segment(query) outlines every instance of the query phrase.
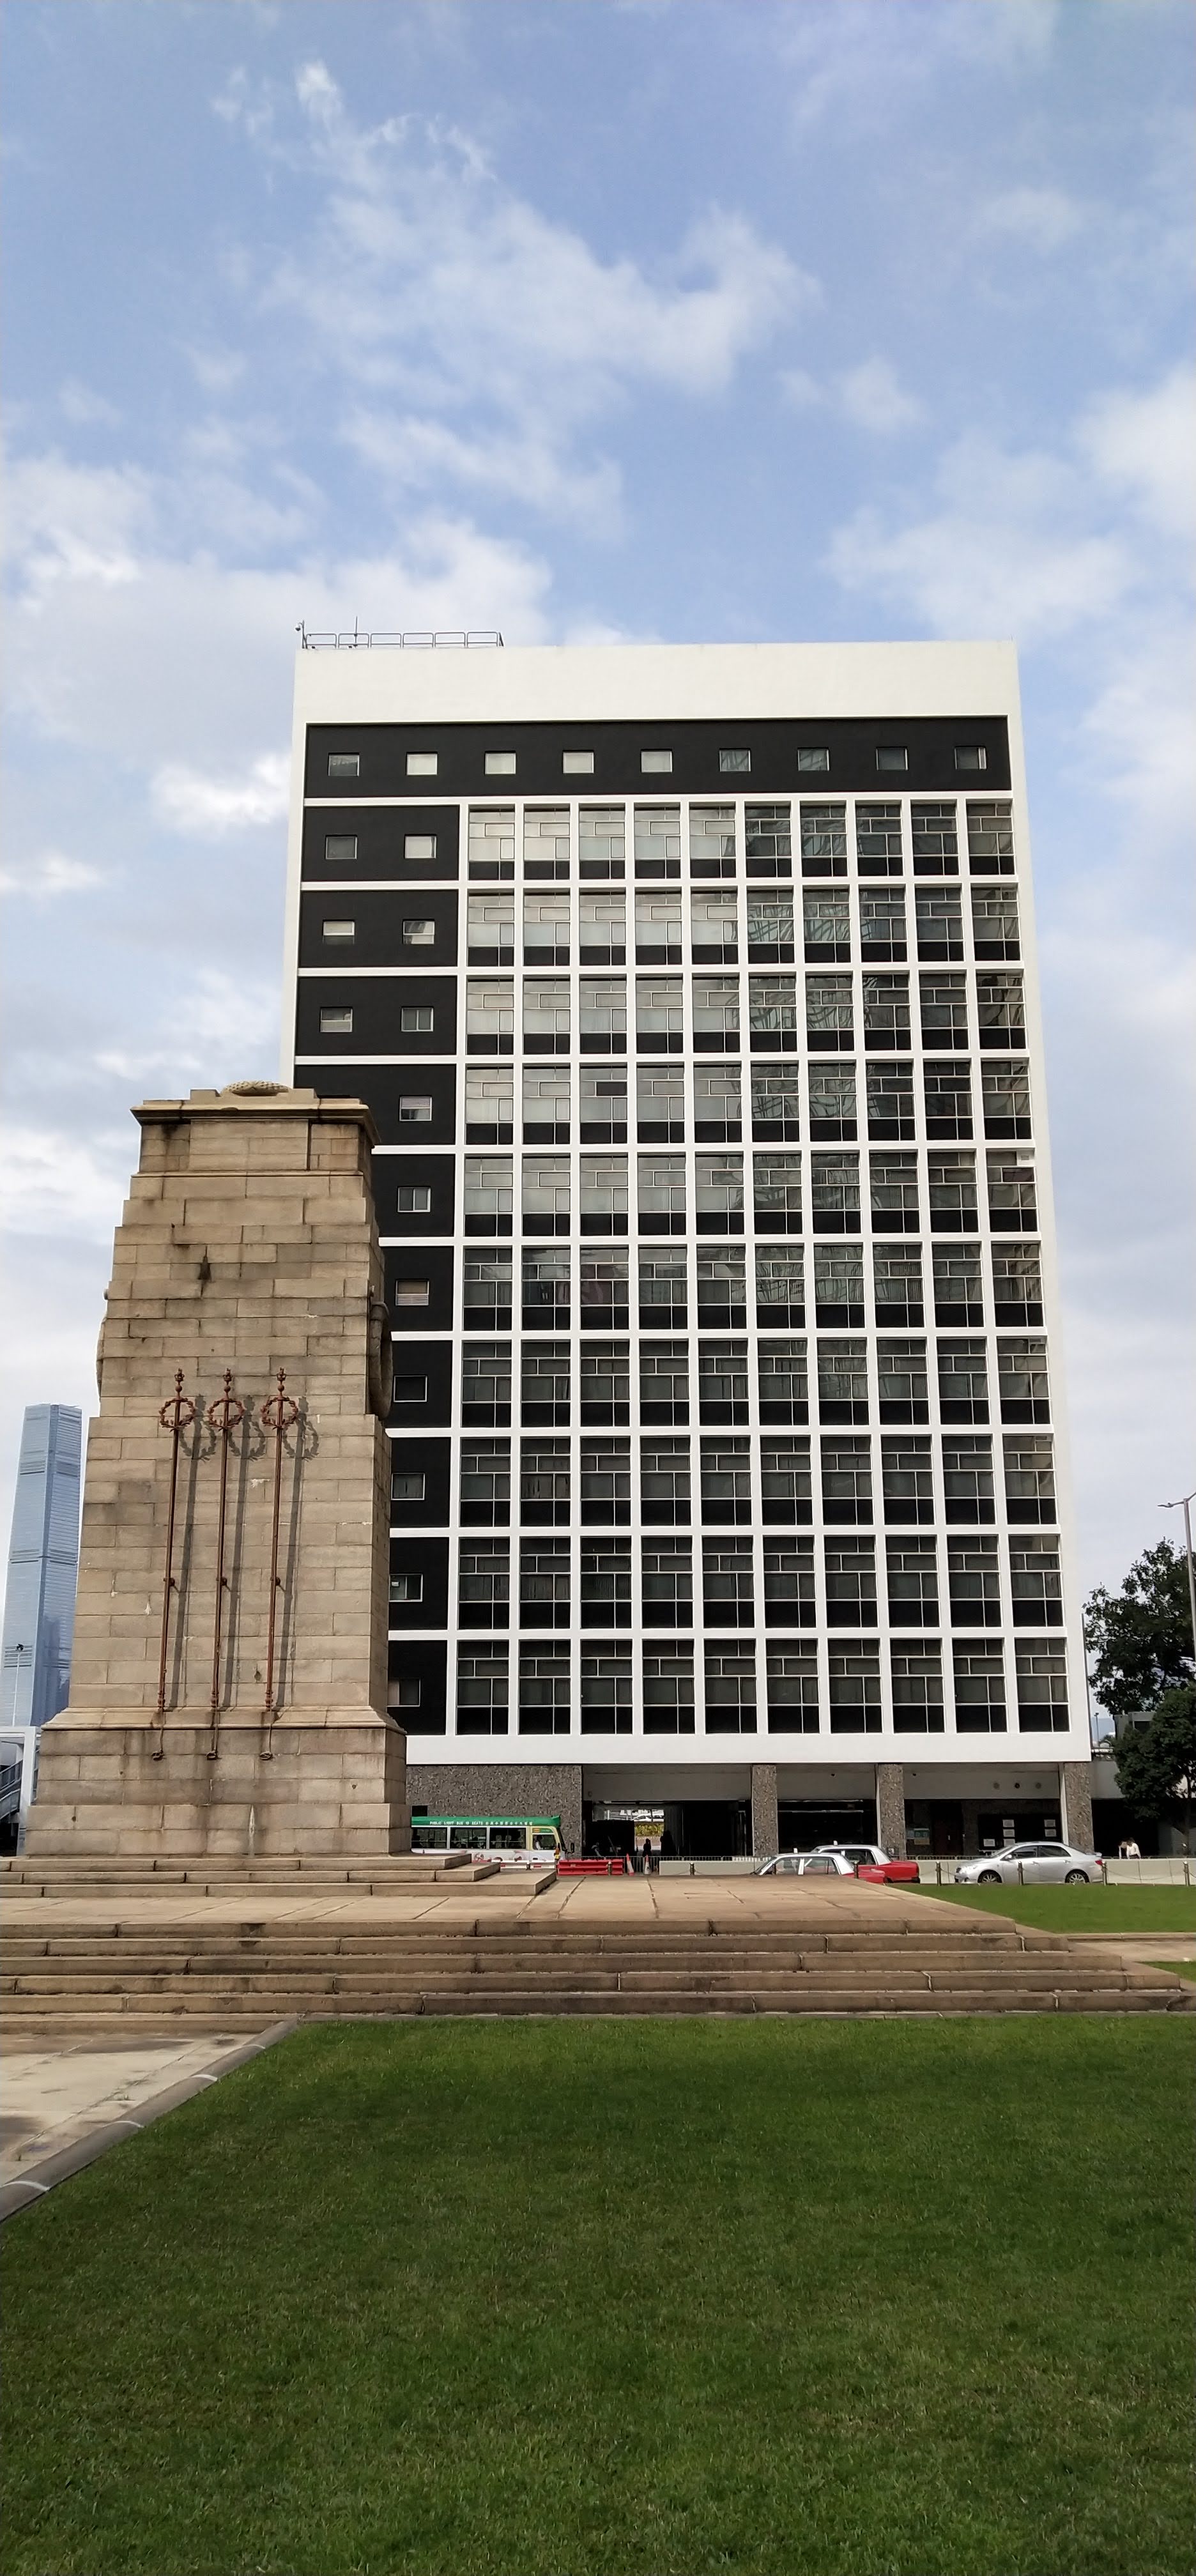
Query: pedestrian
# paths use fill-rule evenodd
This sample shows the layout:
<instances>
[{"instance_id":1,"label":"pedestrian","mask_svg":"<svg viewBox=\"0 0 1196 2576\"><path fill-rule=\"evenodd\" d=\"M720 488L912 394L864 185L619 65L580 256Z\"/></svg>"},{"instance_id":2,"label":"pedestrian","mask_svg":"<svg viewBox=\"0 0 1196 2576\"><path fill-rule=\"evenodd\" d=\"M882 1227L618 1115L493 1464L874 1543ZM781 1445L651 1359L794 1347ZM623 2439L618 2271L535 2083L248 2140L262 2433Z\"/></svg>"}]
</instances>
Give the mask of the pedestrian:
<instances>
[{"instance_id":1,"label":"pedestrian","mask_svg":"<svg viewBox=\"0 0 1196 2576\"><path fill-rule=\"evenodd\" d=\"M1127 1859L1140 1860L1141 1856L1140 1848L1134 1839L1130 1838L1124 1846L1124 1855Z\"/></svg>"}]
</instances>

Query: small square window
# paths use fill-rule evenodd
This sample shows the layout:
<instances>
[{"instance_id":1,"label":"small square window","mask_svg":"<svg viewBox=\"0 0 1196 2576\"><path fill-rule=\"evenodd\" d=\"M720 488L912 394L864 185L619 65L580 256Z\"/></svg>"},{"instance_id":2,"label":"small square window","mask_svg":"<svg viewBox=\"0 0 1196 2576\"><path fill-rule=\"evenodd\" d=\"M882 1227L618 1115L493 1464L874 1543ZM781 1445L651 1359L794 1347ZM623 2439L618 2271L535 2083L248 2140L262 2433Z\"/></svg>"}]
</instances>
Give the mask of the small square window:
<instances>
[{"instance_id":1,"label":"small square window","mask_svg":"<svg viewBox=\"0 0 1196 2576\"><path fill-rule=\"evenodd\" d=\"M516 772L516 753L512 750L494 750L485 752L485 774L490 777L497 776L514 776Z\"/></svg>"},{"instance_id":2,"label":"small square window","mask_svg":"<svg viewBox=\"0 0 1196 2576\"><path fill-rule=\"evenodd\" d=\"M423 1575L409 1573L392 1575L390 1579L389 1595L391 1603L412 1602L420 1602L423 1598Z\"/></svg>"},{"instance_id":3,"label":"small square window","mask_svg":"<svg viewBox=\"0 0 1196 2576\"><path fill-rule=\"evenodd\" d=\"M393 1403L398 1406L418 1406L426 1404L428 1393L428 1381L425 1375L404 1375L395 1377L393 1383Z\"/></svg>"},{"instance_id":4,"label":"small square window","mask_svg":"<svg viewBox=\"0 0 1196 2576\"><path fill-rule=\"evenodd\" d=\"M360 759L357 753L330 753L328 757L328 775L330 779L341 780L360 778Z\"/></svg>"},{"instance_id":5,"label":"small square window","mask_svg":"<svg viewBox=\"0 0 1196 2576\"><path fill-rule=\"evenodd\" d=\"M751 767L751 758L750 749L743 747L719 748L719 769L722 774L749 774Z\"/></svg>"},{"instance_id":6,"label":"small square window","mask_svg":"<svg viewBox=\"0 0 1196 2576\"><path fill-rule=\"evenodd\" d=\"M641 751L641 771L643 775L671 774L673 766L673 755L671 750L652 749Z\"/></svg>"},{"instance_id":7,"label":"small square window","mask_svg":"<svg viewBox=\"0 0 1196 2576\"><path fill-rule=\"evenodd\" d=\"M397 1686L397 1700L394 1704L401 1708L417 1708L421 1705L422 1691L421 1679L408 1677L400 1679Z\"/></svg>"},{"instance_id":8,"label":"small square window","mask_svg":"<svg viewBox=\"0 0 1196 2576\"><path fill-rule=\"evenodd\" d=\"M430 1303L430 1281L426 1279L405 1278L396 1280L393 1284L392 1301L395 1307L428 1307Z\"/></svg>"},{"instance_id":9,"label":"small square window","mask_svg":"<svg viewBox=\"0 0 1196 2576\"><path fill-rule=\"evenodd\" d=\"M430 1033L434 1026L434 1014L432 1006L422 1005L401 1006L399 1016L401 1033Z\"/></svg>"},{"instance_id":10,"label":"small square window","mask_svg":"<svg viewBox=\"0 0 1196 2576\"><path fill-rule=\"evenodd\" d=\"M322 1034L350 1034L353 1029L353 1014L351 1009L336 1007L320 1009L320 1030Z\"/></svg>"},{"instance_id":11,"label":"small square window","mask_svg":"<svg viewBox=\"0 0 1196 2576\"><path fill-rule=\"evenodd\" d=\"M352 942L355 938L355 921L348 919L325 919L322 924L322 938L328 942Z\"/></svg>"},{"instance_id":12,"label":"small square window","mask_svg":"<svg viewBox=\"0 0 1196 2576\"><path fill-rule=\"evenodd\" d=\"M408 946L431 946L435 945L436 925L433 919L426 917L404 918L402 925L402 943Z\"/></svg>"},{"instance_id":13,"label":"small square window","mask_svg":"<svg viewBox=\"0 0 1196 2576\"><path fill-rule=\"evenodd\" d=\"M437 775L438 757L434 751L409 751L406 758L406 772L408 776L424 776L433 777Z\"/></svg>"},{"instance_id":14,"label":"small square window","mask_svg":"<svg viewBox=\"0 0 1196 2576\"><path fill-rule=\"evenodd\" d=\"M433 860L436 855L436 838L434 834L419 833L406 835L404 839L404 856L409 860Z\"/></svg>"},{"instance_id":15,"label":"small square window","mask_svg":"<svg viewBox=\"0 0 1196 2576\"><path fill-rule=\"evenodd\" d=\"M904 746L887 745L878 747L876 753L876 765L879 772L905 772L908 768L908 752Z\"/></svg>"},{"instance_id":16,"label":"small square window","mask_svg":"<svg viewBox=\"0 0 1196 2576\"><path fill-rule=\"evenodd\" d=\"M392 1475L392 1500L401 1501L425 1500L426 1496L426 1481L424 1471L399 1471Z\"/></svg>"},{"instance_id":17,"label":"small square window","mask_svg":"<svg viewBox=\"0 0 1196 2576\"><path fill-rule=\"evenodd\" d=\"M433 1103L430 1095L404 1095L399 1098L398 1113L400 1123L429 1123L433 1114Z\"/></svg>"},{"instance_id":18,"label":"small square window","mask_svg":"<svg viewBox=\"0 0 1196 2576\"><path fill-rule=\"evenodd\" d=\"M595 758L593 751L578 749L564 751L562 755L562 774L569 775L590 776L594 774Z\"/></svg>"},{"instance_id":19,"label":"small square window","mask_svg":"<svg viewBox=\"0 0 1196 2576\"><path fill-rule=\"evenodd\" d=\"M830 772L830 758L829 749L822 747L799 747L797 757L797 765L799 773Z\"/></svg>"},{"instance_id":20,"label":"small square window","mask_svg":"<svg viewBox=\"0 0 1196 2576\"><path fill-rule=\"evenodd\" d=\"M333 834L325 837L325 855L326 863L341 864L357 862L357 836L349 834Z\"/></svg>"},{"instance_id":21,"label":"small square window","mask_svg":"<svg viewBox=\"0 0 1196 2576\"><path fill-rule=\"evenodd\" d=\"M987 755L985 745L956 745L954 755L956 771L981 772L987 768Z\"/></svg>"},{"instance_id":22,"label":"small square window","mask_svg":"<svg viewBox=\"0 0 1196 2576\"><path fill-rule=\"evenodd\" d=\"M397 1192L398 1213L429 1213L431 1209L431 1188L426 1185L401 1185Z\"/></svg>"}]
</instances>

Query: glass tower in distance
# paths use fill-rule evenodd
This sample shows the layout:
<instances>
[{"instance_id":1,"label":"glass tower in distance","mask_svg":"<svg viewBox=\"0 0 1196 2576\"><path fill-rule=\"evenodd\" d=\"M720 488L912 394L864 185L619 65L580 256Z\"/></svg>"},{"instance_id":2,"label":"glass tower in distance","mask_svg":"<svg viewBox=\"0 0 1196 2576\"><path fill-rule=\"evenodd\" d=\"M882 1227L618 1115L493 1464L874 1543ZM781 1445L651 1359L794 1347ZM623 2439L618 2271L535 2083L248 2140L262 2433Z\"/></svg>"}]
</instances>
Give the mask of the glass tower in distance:
<instances>
[{"instance_id":1,"label":"glass tower in distance","mask_svg":"<svg viewBox=\"0 0 1196 2576\"><path fill-rule=\"evenodd\" d=\"M68 1699L78 1561L82 1415L75 1407L37 1404L25 1410L8 1565L3 1632L0 1726L41 1726L65 1706Z\"/></svg>"}]
</instances>

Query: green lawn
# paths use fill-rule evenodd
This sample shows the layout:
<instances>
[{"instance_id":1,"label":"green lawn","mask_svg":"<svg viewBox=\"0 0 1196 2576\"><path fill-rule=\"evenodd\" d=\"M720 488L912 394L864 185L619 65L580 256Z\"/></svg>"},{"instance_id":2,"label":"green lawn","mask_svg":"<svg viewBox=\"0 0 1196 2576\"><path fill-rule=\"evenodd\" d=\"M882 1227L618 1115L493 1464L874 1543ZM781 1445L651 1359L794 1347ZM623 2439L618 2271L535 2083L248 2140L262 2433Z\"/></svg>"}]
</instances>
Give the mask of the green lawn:
<instances>
[{"instance_id":1,"label":"green lawn","mask_svg":"<svg viewBox=\"0 0 1196 2576\"><path fill-rule=\"evenodd\" d=\"M935 1901L961 1904L975 1910L1002 1914L1046 1930L1106 1931L1117 1933L1196 1932L1196 1890L1177 1885L1102 1886L1091 1883L1082 1886L940 1887L925 1885L916 1892Z\"/></svg>"},{"instance_id":2,"label":"green lawn","mask_svg":"<svg viewBox=\"0 0 1196 2576\"><path fill-rule=\"evenodd\" d=\"M57 2190L2 2231L7 2300L6 2576L715 2576L1188 2576L1193 2025L1073 2018L927 2025L726 2020L445 2022L310 2027Z\"/></svg>"}]
</instances>

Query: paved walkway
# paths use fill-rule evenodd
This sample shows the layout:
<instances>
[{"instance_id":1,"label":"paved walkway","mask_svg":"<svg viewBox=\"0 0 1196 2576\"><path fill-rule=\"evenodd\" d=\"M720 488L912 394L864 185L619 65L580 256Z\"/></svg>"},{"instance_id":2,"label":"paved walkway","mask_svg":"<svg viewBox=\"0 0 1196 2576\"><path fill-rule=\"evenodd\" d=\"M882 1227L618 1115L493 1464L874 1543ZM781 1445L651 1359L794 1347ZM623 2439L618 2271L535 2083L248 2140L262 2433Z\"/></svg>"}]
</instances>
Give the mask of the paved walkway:
<instances>
[{"instance_id":1,"label":"paved walkway","mask_svg":"<svg viewBox=\"0 0 1196 2576\"><path fill-rule=\"evenodd\" d=\"M565 1877L538 1892L528 1873L513 1872L458 1889L447 1879L426 1888L409 1885L376 1894L348 1886L321 1890L259 1885L208 1897L179 1886L156 1893L97 1892L43 1896L15 1890L3 1898L3 1921L14 1926L176 1925L190 1923L402 1923L449 1930L480 1923L593 1929L716 1924L721 1930L781 1926L819 1931L847 1928L942 1929L943 1908L923 1898L851 1879L805 1882L792 1878ZM952 1908L951 1930L987 1928L992 1918Z\"/></svg>"}]
</instances>

